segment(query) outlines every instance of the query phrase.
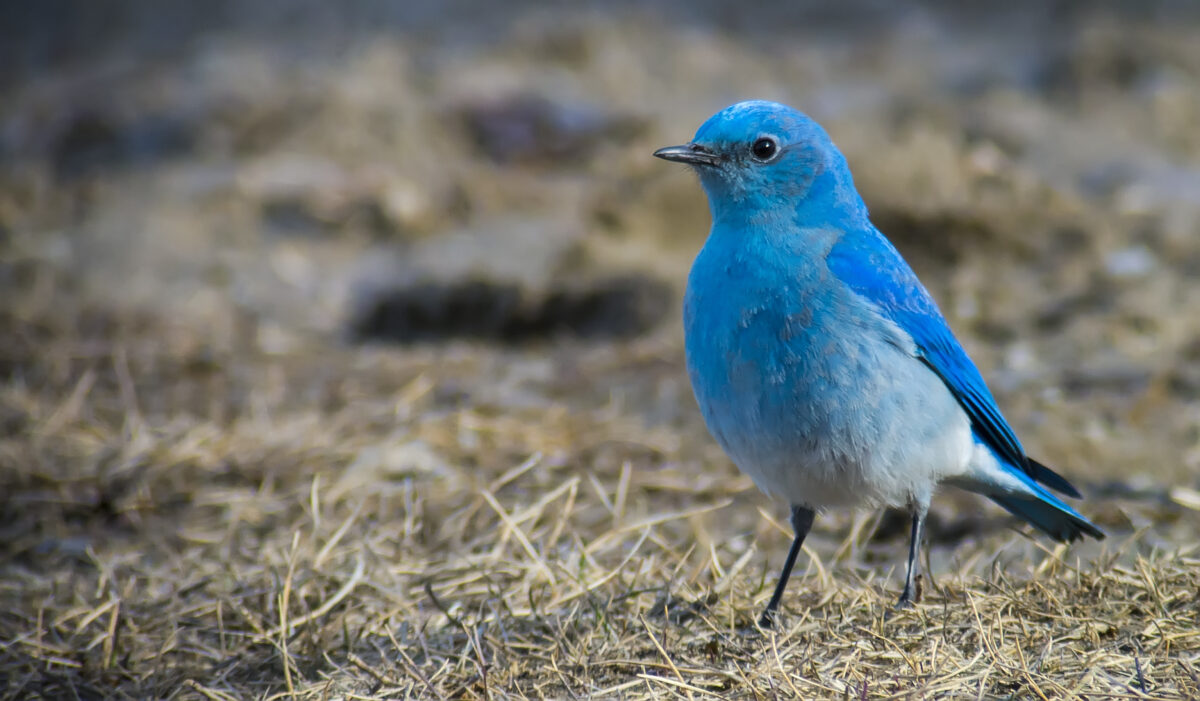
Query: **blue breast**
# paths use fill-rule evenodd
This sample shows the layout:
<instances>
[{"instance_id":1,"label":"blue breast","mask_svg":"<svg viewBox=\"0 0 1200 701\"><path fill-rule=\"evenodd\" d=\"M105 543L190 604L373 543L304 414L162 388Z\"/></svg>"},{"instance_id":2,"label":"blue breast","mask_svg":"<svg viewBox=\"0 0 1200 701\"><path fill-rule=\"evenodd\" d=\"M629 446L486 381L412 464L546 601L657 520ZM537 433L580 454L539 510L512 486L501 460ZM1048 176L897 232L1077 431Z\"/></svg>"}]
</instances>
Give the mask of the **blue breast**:
<instances>
[{"instance_id":1,"label":"blue breast","mask_svg":"<svg viewBox=\"0 0 1200 701\"><path fill-rule=\"evenodd\" d=\"M906 341L871 308L830 273L823 258L836 239L836 232L808 231L782 240L715 230L694 262L684 302L685 342L689 374L701 411L712 434L744 470L749 464L771 463L787 457L850 451L875 434L881 412L898 401L902 387L889 387L880 370L902 356L896 346Z\"/></svg>"}]
</instances>

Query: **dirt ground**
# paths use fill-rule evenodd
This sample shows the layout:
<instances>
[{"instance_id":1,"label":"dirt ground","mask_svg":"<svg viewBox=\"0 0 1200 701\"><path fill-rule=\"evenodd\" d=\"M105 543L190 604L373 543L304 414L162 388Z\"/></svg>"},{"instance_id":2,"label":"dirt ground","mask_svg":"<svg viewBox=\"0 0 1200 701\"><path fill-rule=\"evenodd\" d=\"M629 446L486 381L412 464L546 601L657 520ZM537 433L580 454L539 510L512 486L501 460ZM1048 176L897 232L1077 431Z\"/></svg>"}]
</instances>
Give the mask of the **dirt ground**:
<instances>
[{"instance_id":1,"label":"dirt ground","mask_svg":"<svg viewBox=\"0 0 1200 701\"><path fill-rule=\"evenodd\" d=\"M1189 3L1012 2L985 14L944 2L768 3L759 8L703 3L336 3L222 0L214 3L12 3L0 15L0 361L0 695L4 698L1197 698L1200 694L1200 86L1200 13ZM679 304L682 281L708 227L708 210L693 175L649 156L656 147L684 142L711 112L750 97L785 100L822 121L847 156L877 225L896 242L934 294L1031 453L1069 477L1087 496L1076 506L1110 534L1107 540L1057 547L973 496L947 491L934 499L921 604L894 614L908 533L903 517L888 513L823 513L801 556L776 633L754 629L789 543L785 506L765 499L707 437L683 372Z\"/></svg>"}]
</instances>

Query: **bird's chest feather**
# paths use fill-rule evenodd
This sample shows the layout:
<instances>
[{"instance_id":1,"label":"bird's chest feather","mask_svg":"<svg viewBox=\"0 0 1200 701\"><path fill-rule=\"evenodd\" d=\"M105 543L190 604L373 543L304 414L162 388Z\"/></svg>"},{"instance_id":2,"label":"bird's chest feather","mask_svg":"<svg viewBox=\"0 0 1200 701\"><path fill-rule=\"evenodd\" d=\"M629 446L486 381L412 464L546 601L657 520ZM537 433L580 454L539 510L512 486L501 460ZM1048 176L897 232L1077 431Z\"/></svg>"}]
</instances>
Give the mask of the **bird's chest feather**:
<instances>
[{"instance_id":1,"label":"bird's chest feather","mask_svg":"<svg viewBox=\"0 0 1200 701\"><path fill-rule=\"evenodd\" d=\"M856 368L860 370L878 341L871 337L872 327L880 325L824 267L820 261L798 261L791 266L745 253L726 256L723 264L708 260L707 250L696 261L685 298L685 333L689 369L694 385L713 401L748 401L768 410L774 398L792 407L809 395L819 395L832 409L842 397L828 393L852 378Z\"/></svg>"},{"instance_id":2,"label":"bird's chest feather","mask_svg":"<svg viewBox=\"0 0 1200 701\"><path fill-rule=\"evenodd\" d=\"M771 462L782 454L803 462L834 464L864 461L870 444L896 420L892 416L906 404L901 380L911 360L903 346L912 342L830 274L818 247L813 255L780 256L746 247L731 251L706 245L694 264L685 299L685 339L689 373L701 411L716 438L744 469Z\"/></svg>"}]
</instances>

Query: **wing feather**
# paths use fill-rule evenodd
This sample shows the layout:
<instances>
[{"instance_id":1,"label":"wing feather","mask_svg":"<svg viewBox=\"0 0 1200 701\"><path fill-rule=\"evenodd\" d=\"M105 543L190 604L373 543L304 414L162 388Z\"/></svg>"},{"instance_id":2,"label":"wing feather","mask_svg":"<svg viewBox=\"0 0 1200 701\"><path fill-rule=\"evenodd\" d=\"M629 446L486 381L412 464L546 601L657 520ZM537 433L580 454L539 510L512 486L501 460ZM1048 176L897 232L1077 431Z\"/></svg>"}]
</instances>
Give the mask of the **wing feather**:
<instances>
[{"instance_id":1,"label":"wing feather","mask_svg":"<svg viewBox=\"0 0 1200 701\"><path fill-rule=\"evenodd\" d=\"M978 370L954 336L936 304L909 266L886 238L875 229L843 235L825 259L831 272L858 294L876 305L885 316L911 336L917 348L917 357L942 379L968 415L976 434L1006 462L1019 468L1032 478L1039 479L1039 473L1027 457L1019 440L1006 420ZM1062 486L1071 487L1059 477L1060 484L1052 479L1047 481L1047 485L1068 493L1075 489L1061 490Z\"/></svg>"}]
</instances>

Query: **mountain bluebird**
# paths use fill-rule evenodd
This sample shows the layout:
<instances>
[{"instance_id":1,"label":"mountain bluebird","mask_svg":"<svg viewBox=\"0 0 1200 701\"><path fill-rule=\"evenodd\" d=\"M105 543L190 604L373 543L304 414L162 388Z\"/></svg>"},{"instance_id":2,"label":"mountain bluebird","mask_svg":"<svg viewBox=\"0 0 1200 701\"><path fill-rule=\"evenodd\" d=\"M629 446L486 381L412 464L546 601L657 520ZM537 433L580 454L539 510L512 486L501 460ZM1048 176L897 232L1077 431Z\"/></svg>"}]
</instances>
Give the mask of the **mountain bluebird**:
<instances>
[{"instance_id":1,"label":"mountain bluebird","mask_svg":"<svg viewBox=\"0 0 1200 701\"><path fill-rule=\"evenodd\" d=\"M818 510L842 506L905 507L912 515L905 585L897 606L910 606L924 519L935 487L941 482L984 495L1056 540L1069 542L1085 534L1102 539L1105 534L1046 488L1077 498L1081 494L1060 475L1027 456L978 371L948 327L935 302L891 243L872 225L844 158L823 129L806 115L779 103L752 101L734 104L705 121L689 144L659 149L654 156L693 166L707 194L713 224L690 272L684 303L685 346L689 378L708 429L735 463L766 493L789 501L795 538L761 624L771 625L797 556Z\"/></svg>"}]
</instances>

